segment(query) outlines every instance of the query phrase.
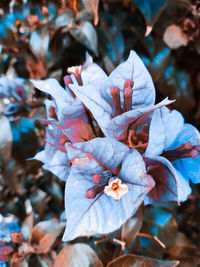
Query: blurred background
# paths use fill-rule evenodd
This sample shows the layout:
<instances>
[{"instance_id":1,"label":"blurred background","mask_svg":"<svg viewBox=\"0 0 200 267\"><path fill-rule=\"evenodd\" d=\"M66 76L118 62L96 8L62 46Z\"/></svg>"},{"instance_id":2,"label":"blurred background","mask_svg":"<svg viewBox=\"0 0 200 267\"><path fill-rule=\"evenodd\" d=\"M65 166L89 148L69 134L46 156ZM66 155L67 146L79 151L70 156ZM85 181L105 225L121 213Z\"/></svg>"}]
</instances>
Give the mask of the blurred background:
<instances>
[{"instance_id":1,"label":"blurred background","mask_svg":"<svg viewBox=\"0 0 200 267\"><path fill-rule=\"evenodd\" d=\"M156 89L156 103L167 96L171 99L176 99L172 106L184 115L186 122L192 123L200 130L200 0L68 0L57 1L39 0L35 1L17 0L0 0L0 6L0 192L0 266L46 266L53 266L57 254L65 245L61 240L65 220L63 199L64 189L64 183L47 171L43 170L40 162L27 160L34 156L36 152L43 149L45 131L45 127L37 118L45 118L44 100L48 97L37 89L30 83L29 79L55 78L64 86L63 78L66 74L66 69L71 66L83 64L87 50L97 63L109 74L116 66L127 58L132 48L139 54L152 76ZM181 260L180 266L200 266L199 256L200 252L199 242L200 238L200 187L192 185L193 193L186 202L182 203L180 207L173 203L150 206L145 209L143 224L136 227L149 236L139 236L129 245L128 252L160 259ZM77 240L76 244L87 245L87 254L91 253L89 248L93 248L104 265L123 253L121 244L113 241L112 235L106 239L94 238ZM164 243L165 248L155 241L155 235ZM75 252L78 258L82 247L74 247ZM120 234L115 232L114 236L118 240ZM66 266L57 262L55 266ZM42 249L38 247L41 241L43 245ZM96 261L95 266L102 266ZM19 249L26 252L20 254ZM45 243L45 238L51 241Z\"/></svg>"}]
</instances>

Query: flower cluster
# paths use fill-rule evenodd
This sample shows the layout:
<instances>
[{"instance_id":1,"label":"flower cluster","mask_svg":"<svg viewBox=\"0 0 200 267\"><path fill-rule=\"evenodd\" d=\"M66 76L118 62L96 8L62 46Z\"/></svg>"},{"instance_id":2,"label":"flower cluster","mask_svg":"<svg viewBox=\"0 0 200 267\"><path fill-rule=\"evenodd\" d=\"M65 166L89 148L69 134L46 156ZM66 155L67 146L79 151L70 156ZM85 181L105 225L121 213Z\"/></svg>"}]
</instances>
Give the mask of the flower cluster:
<instances>
[{"instance_id":1,"label":"flower cluster","mask_svg":"<svg viewBox=\"0 0 200 267\"><path fill-rule=\"evenodd\" d=\"M199 157L200 147L200 139L199 132L192 125L185 123L181 114L177 110L170 111L167 106L175 101L166 99L155 105L155 89L150 75L141 60L135 52L132 50L127 61L121 64L108 76L104 72L99 66L94 63L88 54L84 66L70 67L67 72L72 75L67 75L64 79L66 86L64 90L55 79L49 79L42 81L31 80L36 87L52 96L52 100L46 100L47 119L42 121L46 124L46 140L45 149L34 157L44 163L43 167L51 171L61 179L66 181L65 202L67 225L64 235L63 240L68 241L80 236L86 236L109 233L117 229L133 215L142 203L148 204L154 201L184 201L191 192L189 180L197 184L200 179Z\"/></svg>"},{"instance_id":2,"label":"flower cluster","mask_svg":"<svg viewBox=\"0 0 200 267\"><path fill-rule=\"evenodd\" d=\"M11 79L6 76L0 78L0 98L5 98L7 99L6 103L8 103L8 105L4 111L3 113L8 116L10 116L14 114L18 114L24 107L25 97L25 89L24 80L20 78Z\"/></svg>"}]
</instances>

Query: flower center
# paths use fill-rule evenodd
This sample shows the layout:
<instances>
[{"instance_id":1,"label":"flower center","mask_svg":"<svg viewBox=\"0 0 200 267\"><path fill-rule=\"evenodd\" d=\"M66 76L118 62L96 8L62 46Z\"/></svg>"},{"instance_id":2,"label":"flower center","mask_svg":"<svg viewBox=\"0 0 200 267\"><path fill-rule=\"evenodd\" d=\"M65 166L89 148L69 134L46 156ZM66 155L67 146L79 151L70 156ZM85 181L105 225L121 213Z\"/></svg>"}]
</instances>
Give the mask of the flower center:
<instances>
[{"instance_id":1,"label":"flower center","mask_svg":"<svg viewBox=\"0 0 200 267\"><path fill-rule=\"evenodd\" d=\"M129 190L128 186L126 184L122 184L122 182L117 176L115 179L111 179L110 178L109 183L104 189L104 193L108 196L110 196L116 200L120 200L124 194L126 194Z\"/></svg>"},{"instance_id":2,"label":"flower center","mask_svg":"<svg viewBox=\"0 0 200 267\"><path fill-rule=\"evenodd\" d=\"M118 183L113 183L112 185L112 189L115 190L119 189L118 188Z\"/></svg>"},{"instance_id":3,"label":"flower center","mask_svg":"<svg viewBox=\"0 0 200 267\"><path fill-rule=\"evenodd\" d=\"M149 135L147 133L141 132L136 132L136 130L132 129L130 129L128 133L128 145L130 148L134 148L138 150L139 152L144 153L148 145L148 143Z\"/></svg>"}]
</instances>

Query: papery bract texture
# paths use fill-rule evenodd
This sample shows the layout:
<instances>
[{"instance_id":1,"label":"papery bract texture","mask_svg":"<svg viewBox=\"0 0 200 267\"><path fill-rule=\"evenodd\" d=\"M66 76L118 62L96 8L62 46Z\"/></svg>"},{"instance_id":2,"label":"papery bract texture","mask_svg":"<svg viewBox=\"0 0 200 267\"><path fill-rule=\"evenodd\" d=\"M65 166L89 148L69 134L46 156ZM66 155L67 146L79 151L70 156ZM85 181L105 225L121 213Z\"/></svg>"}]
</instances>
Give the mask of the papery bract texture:
<instances>
[{"instance_id":1,"label":"papery bract texture","mask_svg":"<svg viewBox=\"0 0 200 267\"><path fill-rule=\"evenodd\" d=\"M113 139L105 138L96 138L92 140L84 143L79 143L72 145L66 143L66 148L69 158L72 162L70 174L66 183L65 196L65 203L67 222L67 226L64 235L63 240L68 241L80 236L85 236L99 234L105 234L113 231L118 228L135 213L147 194L154 187L154 182L150 175L146 175L145 165L140 154L134 149L130 150L128 147ZM119 177L123 184L128 185L129 191L125 194L117 201L112 197L104 193L104 189L109 181L102 181L102 184L94 184L92 177L96 174L100 174L109 170L113 178ZM92 199L86 197L87 190L92 188L98 194ZM90 161L79 165L79 161L73 161L77 158L80 159L87 157ZM119 166L121 163L121 169Z\"/></svg>"},{"instance_id":2,"label":"papery bract texture","mask_svg":"<svg viewBox=\"0 0 200 267\"><path fill-rule=\"evenodd\" d=\"M22 99L24 96L24 80L20 78L11 79L6 76L0 78L0 97L6 97L4 98L14 97L18 100L22 100Z\"/></svg>"},{"instance_id":3,"label":"papery bract texture","mask_svg":"<svg viewBox=\"0 0 200 267\"><path fill-rule=\"evenodd\" d=\"M134 88L132 98L132 104L131 108L140 108L155 104L155 91L153 83L150 75L142 62L135 52L132 50L127 61L119 65L108 77L102 74L93 76L88 74L87 77L89 77L82 86L80 86L73 84L69 85L75 94L84 104L92 113L94 117L100 126L103 132L106 133L106 128L108 125L110 120L113 116L114 112L114 108L111 95L110 90L113 86L120 88L120 101L123 106L123 92L124 84L127 80L134 81ZM88 73L93 67L88 68ZM87 69L84 71L87 72Z\"/></svg>"},{"instance_id":4,"label":"papery bract texture","mask_svg":"<svg viewBox=\"0 0 200 267\"><path fill-rule=\"evenodd\" d=\"M187 181L191 180L194 183L200 183L200 135L198 131L195 127L190 124L184 122L182 115L177 111L170 111L166 108L161 108L163 124L166 134L166 138L165 147L163 155L169 159L177 170L178 170ZM174 124L174 127L169 126ZM172 137L170 142L170 137Z\"/></svg>"}]
</instances>

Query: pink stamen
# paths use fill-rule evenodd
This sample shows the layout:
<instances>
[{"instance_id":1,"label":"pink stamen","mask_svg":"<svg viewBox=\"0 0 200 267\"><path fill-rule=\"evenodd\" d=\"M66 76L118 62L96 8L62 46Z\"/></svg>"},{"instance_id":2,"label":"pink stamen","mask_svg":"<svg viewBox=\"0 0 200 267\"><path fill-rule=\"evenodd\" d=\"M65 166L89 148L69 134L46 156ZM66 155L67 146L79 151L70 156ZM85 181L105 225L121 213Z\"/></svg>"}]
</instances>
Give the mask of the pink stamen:
<instances>
[{"instance_id":1,"label":"pink stamen","mask_svg":"<svg viewBox=\"0 0 200 267\"><path fill-rule=\"evenodd\" d=\"M124 99L123 108L123 113L128 111L132 109L132 98L133 90L130 88L132 87L128 87L124 89L123 95Z\"/></svg>"},{"instance_id":2,"label":"pink stamen","mask_svg":"<svg viewBox=\"0 0 200 267\"><path fill-rule=\"evenodd\" d=\"M124 84L124 91L126 87L127 88L130 87L132 89L134 85L134 81L130 80L126 80Z\"/></svg>"},{"instance_id":3,"label":"pink stamen","mask_svg":"<svg viewBox=\"0 0 200 267\"><path fill-rule=\"evenodd\" d=\"M132 80L126 80L124 84L123 94L124 100L123 109L123 113L128 111L132 109L132 98L133 90L132 90L134 83Z\"/></svg>"},{"instance_id":4,"label":"pink stamen","mask_svg":"<svg viewBox=\"0 0 200 267\"><path fill-rule=\"evenodd\" d=\"M76 96L72 90L70 89L69 84L73 84L73 82L70 76L68 75L67 74L64 78L64 80L65 84L70 92L74 99L76 98Z\"/></svg>"},{"instance_id":5,"label":"pink stamen","mask_svg":"<svg viewBox=\"0 0 200 267\"><path fill-rule=\"evenodd\" d=\"M81 76L81 73L83 69L83 66L79 65L81 66L77 66L69 67L67 70L67 72L70 73L74 74L74 75L79 86L82 86L83 84Z\"/></svg>"},{"instance_id":6,"label":"pink stamen","mask_svg":"<svg viewBox=\"0 0 200 267\"><path fill-rule=\"evenodd\" d=\"M175 149L166 151L161 155L165 157L172 162L178 159L191 157L194 158L199 156L200 149L199 145L193 146L192 146L190 142L188 142Z\"/></svg>"},{"instance_id":7,"label":"pink stamen","mask_svg":"<svg viewBox=\"0 0 200 267\"><path fill-rule=\"evenodd\" d=\"M120 100L120 89L117 87L112 87L110 90L110 91L112 98L115 110L115 117L122 114L122 112Z\"/></svg>"},{"instance_id":8,"label":"pink stamen","mask_svg":"<svg viewBox=\"0 0 200 267\"><path fill-rule=\"evenodd\" d=\"M49 117L54 119L57 120L58 120L55 107L51 106L50 105L49 112Z\"/></svg>"},{"instance_id":9,"label":"pink stamen","mask_svg":"<svg viewBox=\"0 0 200 267\"><path fill-rule=\"evenodd\" d=\"M86 193L86 198L91 198L91 199L96 197L96 195L102 192L104 192L103 191L105 187L108 183L109 180L112 176L112 174L110 170L106 170L99 174L98 173L93 175L92 177L92 181L97 185L95 185L87 190Z\"/></svg>"},{"instance_id":10,"label":"pink stamen","mask_svg":"<svg viewBox=\"0 0 200 267\"><path fill-rule=\"evenodd\" d=\"M92 176L92 179L94 183L98 184L103 183L103 184L107 183L107 182L112 176L112 175L111 171L107 170L105 171L104 171L100 174L96 174Z\"/></svg>"},{"instance_id":11,"label":"pink stamen","mask_svg":"<svg viewBox=\"0 0 200 267\"><path fill-rule=\"evenodd\" d=\"M101 182L102 178L103 177L99 174L96 174L92 176L92 179L95 184L99 184Z\"/></svg>"},{"instance_id":12,"label":"pink stamen","mask_svg":"<svg viewBox=\"0 0 200 267\"><path fill-rule=\"evenodd\" d=\"M97 194L101 193L104 189L105 186L104 185L102 186L103 185L98 186L100 185L96 185L92 187L87 190L86 193L85 197L89 199L91 199L95 198Z\"/></svg>"}]
</instances>

